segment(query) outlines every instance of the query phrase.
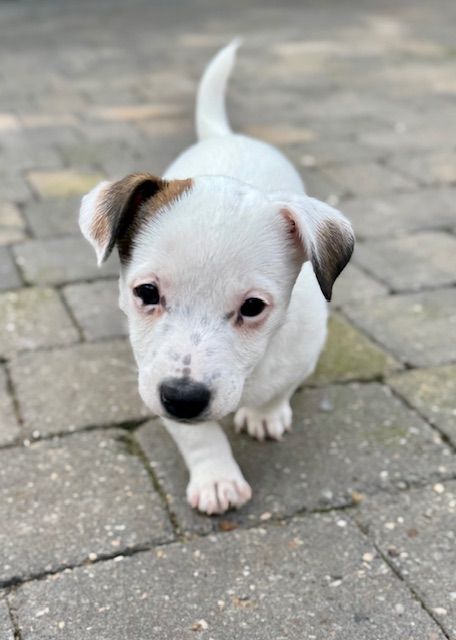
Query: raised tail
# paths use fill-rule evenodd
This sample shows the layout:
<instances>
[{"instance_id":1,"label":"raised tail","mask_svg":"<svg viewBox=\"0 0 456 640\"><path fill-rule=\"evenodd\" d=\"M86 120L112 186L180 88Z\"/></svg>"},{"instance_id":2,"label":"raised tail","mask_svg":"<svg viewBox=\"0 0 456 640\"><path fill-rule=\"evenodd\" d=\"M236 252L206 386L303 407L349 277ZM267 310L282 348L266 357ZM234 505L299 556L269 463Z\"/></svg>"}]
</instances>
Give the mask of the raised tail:
<instances>
[{"instance_id":1,"label":"raised tail","mask_svg":"<svg viewBox=\"0 0 456 640\"><path fill-rule=\"evenodd\" d=\"M211 137L228 135L232 132L227 117L225 105L225 96L227 81L233 66L237 49L241 43L240 39L236 39L219 51L206 68L199 85L196 104L196 127L197 135L200 140Z\"/></svg>"}]
</instances>

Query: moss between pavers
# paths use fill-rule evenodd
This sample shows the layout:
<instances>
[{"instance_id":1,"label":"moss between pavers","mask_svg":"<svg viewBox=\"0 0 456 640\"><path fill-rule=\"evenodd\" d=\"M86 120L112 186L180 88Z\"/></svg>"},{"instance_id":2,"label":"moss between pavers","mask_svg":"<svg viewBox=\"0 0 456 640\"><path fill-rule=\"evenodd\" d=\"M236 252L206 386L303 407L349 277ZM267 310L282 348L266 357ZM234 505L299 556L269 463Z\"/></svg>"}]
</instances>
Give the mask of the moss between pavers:
<instances>
[{"instance_id":1,"label":"moss between pavers","mask_svg":"<svg viewBox=\"0 0 456 640\"><path fill-rule=\"evenodd\" d=\"M381 379L388 373L401 368L401 364L373 343L339 314L336 314L330 318L327 342L314 374L309 380L309 384L324 384L329 382L355 380L364 380Z\"/></svg>"},{"instance_id":2,"label":"moss between pavers","mask_svg":"<svg viewBox=\"0 0 456 640\"><path fill-rule=\"evenodd\" d=\"M73 195L84 194L104 178L100 173L86 172L79 172L71 170L61 170L59 171L32 171L27 174L28 180L38 194L42 197L68 197Z\"/></svg>"}]
</instances>

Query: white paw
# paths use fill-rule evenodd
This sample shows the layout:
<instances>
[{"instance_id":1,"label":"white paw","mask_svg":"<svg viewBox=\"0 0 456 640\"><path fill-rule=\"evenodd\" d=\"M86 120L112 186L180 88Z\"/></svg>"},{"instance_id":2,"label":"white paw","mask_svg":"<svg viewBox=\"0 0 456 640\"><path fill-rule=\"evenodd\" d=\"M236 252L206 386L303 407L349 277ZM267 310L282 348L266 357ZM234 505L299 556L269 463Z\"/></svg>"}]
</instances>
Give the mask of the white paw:
<instances>
[{"instance_id":1,"label":"white paw","mask_svg":"<svg viewBox=\"0 0 456 640\"><path fill-rule=\"evenodd\" d=\"M238 508L244 505L252 496L252 490L240 473L232 473L233 477L227 477L231 474L211 473L204 472L194 474L191 479L187 487L187 499L190 505L200 511L209 515L216 514L222 514L230 508Z\"/></svg>"},{"instance_id":2,"label":"white paw","mask_svg":"<svg viewBox=\"0 0 456 640\"><path fill-rule=\"evenodd\" d=\"M292 411L288 401L286 401L281 404L266 412L259 410L242 407L235 414L234 421L236 432L246 431L250 436L262 441L268 437L277 440L281 440L284 433L291 431L292 415Z\"/></svg>"}]
</instances>

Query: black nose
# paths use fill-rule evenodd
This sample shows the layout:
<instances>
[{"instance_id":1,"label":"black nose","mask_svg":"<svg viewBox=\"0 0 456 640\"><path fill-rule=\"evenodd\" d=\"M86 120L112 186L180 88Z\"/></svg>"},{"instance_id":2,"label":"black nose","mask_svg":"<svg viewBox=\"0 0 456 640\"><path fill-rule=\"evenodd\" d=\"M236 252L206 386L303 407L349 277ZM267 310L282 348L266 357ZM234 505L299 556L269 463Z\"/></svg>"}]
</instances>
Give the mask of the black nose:
<instances>
[{"instance_id":1,"label":"black nose","mask_svg":"<svg viewBox=\"0 0 456 640\"><path fill-rule=\"evenodd\" d=\"M168 414L180 419L190 419L195 418L201 414L209 404L210 396L210 391L205 385L185 378L172 378L163 382L159 387L161 401Z\"/></svg>"}]
</instances>

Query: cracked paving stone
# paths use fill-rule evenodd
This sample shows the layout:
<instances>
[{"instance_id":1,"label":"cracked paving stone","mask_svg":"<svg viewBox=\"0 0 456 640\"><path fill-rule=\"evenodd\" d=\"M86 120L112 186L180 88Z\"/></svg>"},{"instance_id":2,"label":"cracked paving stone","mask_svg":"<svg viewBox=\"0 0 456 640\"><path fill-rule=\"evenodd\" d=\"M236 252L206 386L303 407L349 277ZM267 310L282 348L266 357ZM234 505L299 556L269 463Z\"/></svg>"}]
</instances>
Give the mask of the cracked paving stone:
<instances>
[{"instance_id":1,"label":"cracked paving stone","mask_svg":"<svg viewBox=\"0 0 456 640\"><path fill-rule=\"evenodd\" d=\"M394 239L374 242L358 243L354 260L368 271L386 283L393 291L418 290L424 287L450 285L456 281L456 239L450 235L442 232L424 232Z\"/></svg>"},{"instance_id":2,"label":"cracked paving stone","mask_svg":"<svg viewBox=\"0 0 456 640\"><path fill-rule=\"evenodd\" d=\"M129 452L121 431L110 430L105 432L89 432L32 444L28 447L0 452L0 520L2 524L2 543L0 547L0 585L46 572L50 572L107 554L116 554L135 546L172 540L172 532L168 517L142 463Z\"/></svg>"},{"instance_id":3,"label":"cracked paving stone","mask_svg":"<svg viewBox=\"0 0 456 640\"><path fill-rule=\"evenodd\" d=\"M378 547L405 580L412 587L445 630L449 638L456 638L456 556L454 552L456 535L456 482L453 481L403 493L393 500L384 496L366 500L356 518L366 528Z\"/></svg>"},{"instance_id":4,"label":"cracked paving stone","mask_svg":"<svg viewBox=\"0 0 456 640\"><path fill-rule=\"evenodd\" d=\"M440 367L405 372L388 378L388 384L409 403L430 421L451 440L456 447L456 366L452 366Z\"/></svg>"},{"instance_id":5,"label":"cracked paving stone","mask_svg":"<svg viewBox=\"0 0 456 640\"><path fill-rule=\"evenodd\" d=\"M449 476L456 468L450 449L437 438L433 430L394 396L389 389L376 383L366 384L336 385L323 389L305 389L295 395L292 405L294 412L293 431L280 442L257 442L245 435L236 435L230 420L226 424L226 431L233 447L234 455L253 490L253 500L241 509L212 519L199 515L187 506L185 493L188 477L176 447L158 420L154 420L139 428L136 436L170 501L171 508L185 532L206 532L228 523L258 522L265 513L274 518L292 515L298 511L345 506L357 501L352 495L375 493L382 490L395 490L417 482L436 481Z\"/></svg>"},{"instance_id":6,"label":"cracked paving stone","mask_svg":"<svg viewBox=\"0 0 456 640\"><path fill-rule=\"evenodd\" d=\"M354 302L360 302L387 294L387 288L382 284L367 275L351 262L344 270L337 280L333 289L332 306L337 307Z\"/></svg>"},{"instance_id":7,"label":"cracked paving stone","mask_svg":"<svg viewBox=\"0 0 456 640\"><path fill-rule=\"evenodd\" d=\"M7 604L5 600L0 600L0 638L3 640L14 640L14 630L12 626Z\"/></svg>"},{"instance_id":8,"label":"cracked paving stone","mask_svg":"<svg viewBox=\"0 0 456 640\"><path fill-rule=\"evenodd\" d=\"M63 291L66 300L79 326L81 327L86 340L93 340L123 336L127 335L127 319L118 306L119 290L118 281L103 280L90 283L83 283L66 286Z\"/></svg>"},{"instance_id":9,"label":"cracked paving stone","mask_svg":"<svg viewBox=\"0 0 456 640\"><path fill-rule=\"evenodd\" d=\"M451 288L412 294L397 295L345 306L344 310L351 320L389 350L396 358L417 367L435 366L450 363L456 360L456 341L448 339L456 332L456 289Z\"/></svg>"},{"instance_id":10,"label":"cracked paving stone","mask_svg":"<svg viewBox=\"0 0 456 640\"><path fill-rule=\"evenodd\" d=\"M159 638L163 640L192 640L196 637L224 640L262 640L266 638L298 640L305 638L336 638L340 640L412 640L444 640L444 636L434 622L351 522L341 516L316 514L281 526L230 532L184 544L175 544L115 561L100 563L93 567L84 567L23 586L11 595L10 602L17 615L23 640L40 640L60 636L59 629L63 629L65 639L123 640L127 638Z\"/></svg>"},{"instance_id":11,"label":"cracked paving stone","mask_svg":"<svg viewBox=\"0 0 456 640\"><path fill-rule=\"evenodd\" d=\"M456 214L456 189L447 188L418 189L410 193L387 194L368 198L357 198L343 203L343 210L353 224L357 235L363 238L389 237L396 235L414 231L431 230L439 228L448 228L454 226Z\"/></svg>"},{"instance_id":12,"label":"cracked paving stone","mask_svg":"<svg viewBox=\"0 0 456 640\"><path fill-rule=\"evenodd\" d=\"M22 282L8 248L0 246L0 289L8 289L20 287Z\"/></svg>"},{"instance_id":13,"label":"cracked paving stone","mask_svg":"<svg viewBox=\"0 0 456 640\"><path fill-rule=\"evenodd\" d=\"M4 369L0 366L0 445L8 444L16 439L19 435L19 427L14 408L13 400L8 390L7 379Z\"/></svg>"},{"instance_id":14,"label":"cracked paving stone","mask_svg":"<svg viewBox=\"0 0 456 640\"><path fill-rule=\"evenodd\" d=\"M24 207L25 216L34 236L41 238L64 235L79 234L78 216L81 200L80 196L64 198L48 198L29 202Z\"/></svg>"},{"instance_id":15,"label":"cracked paving stone","mask_svg":"<svg viewBox=\"0 0 456 640\"><path fill-rule=\"evenodd\" d=\"M116 255L112 255L108 261L100 268L97 266L95 254L92 247L83 237L67 237L31 240L25 243L15 246L13 250L18 264L27 283L32 284L51 284L55 285L80 280L91 280L101 277L118 275L119 269L119 263Z\"/></svg>"},{"instance_id":16,"label":"cracked paving stone","mask_svg":"<svg viewBox=\"0 0 456 640\"><path fill-rule=\"evenodd\" d=\"M77 332L56 292L47 288L29 288L0 294L0 338L0 356L5 357L13 356L17 351L70 344L76 342L79 337Z\"/></svg>"},{"instance_id":17,"label":"cracked paving stone","mask_svg":"<svg viewBox=\"0 0 456 640\"><path fill-rule=\"evenodd\" d=\"M309 384L324 384L330 382L339 381L381 379L386 374L402 366L341 316L336 314L331 317L329 322L327 343L319 360L315 373L309 380Z\"/></svg>"},{"instance_id":18,"label":"cracked paving stone","mask_svg":"<svg viewBox=\"0 0 456 640\"><path fill-rule=\"evenodd\" d=\"M11 373L18 396L24 423L22 429L24 433L46 435L97 425L119 424L140 419L149 415L139 396L137 389L137 371L129 344L125 341L116 340L99 343L78 345L69 348L21 355L11 363Z\"/></svg>"}]
</instances>

